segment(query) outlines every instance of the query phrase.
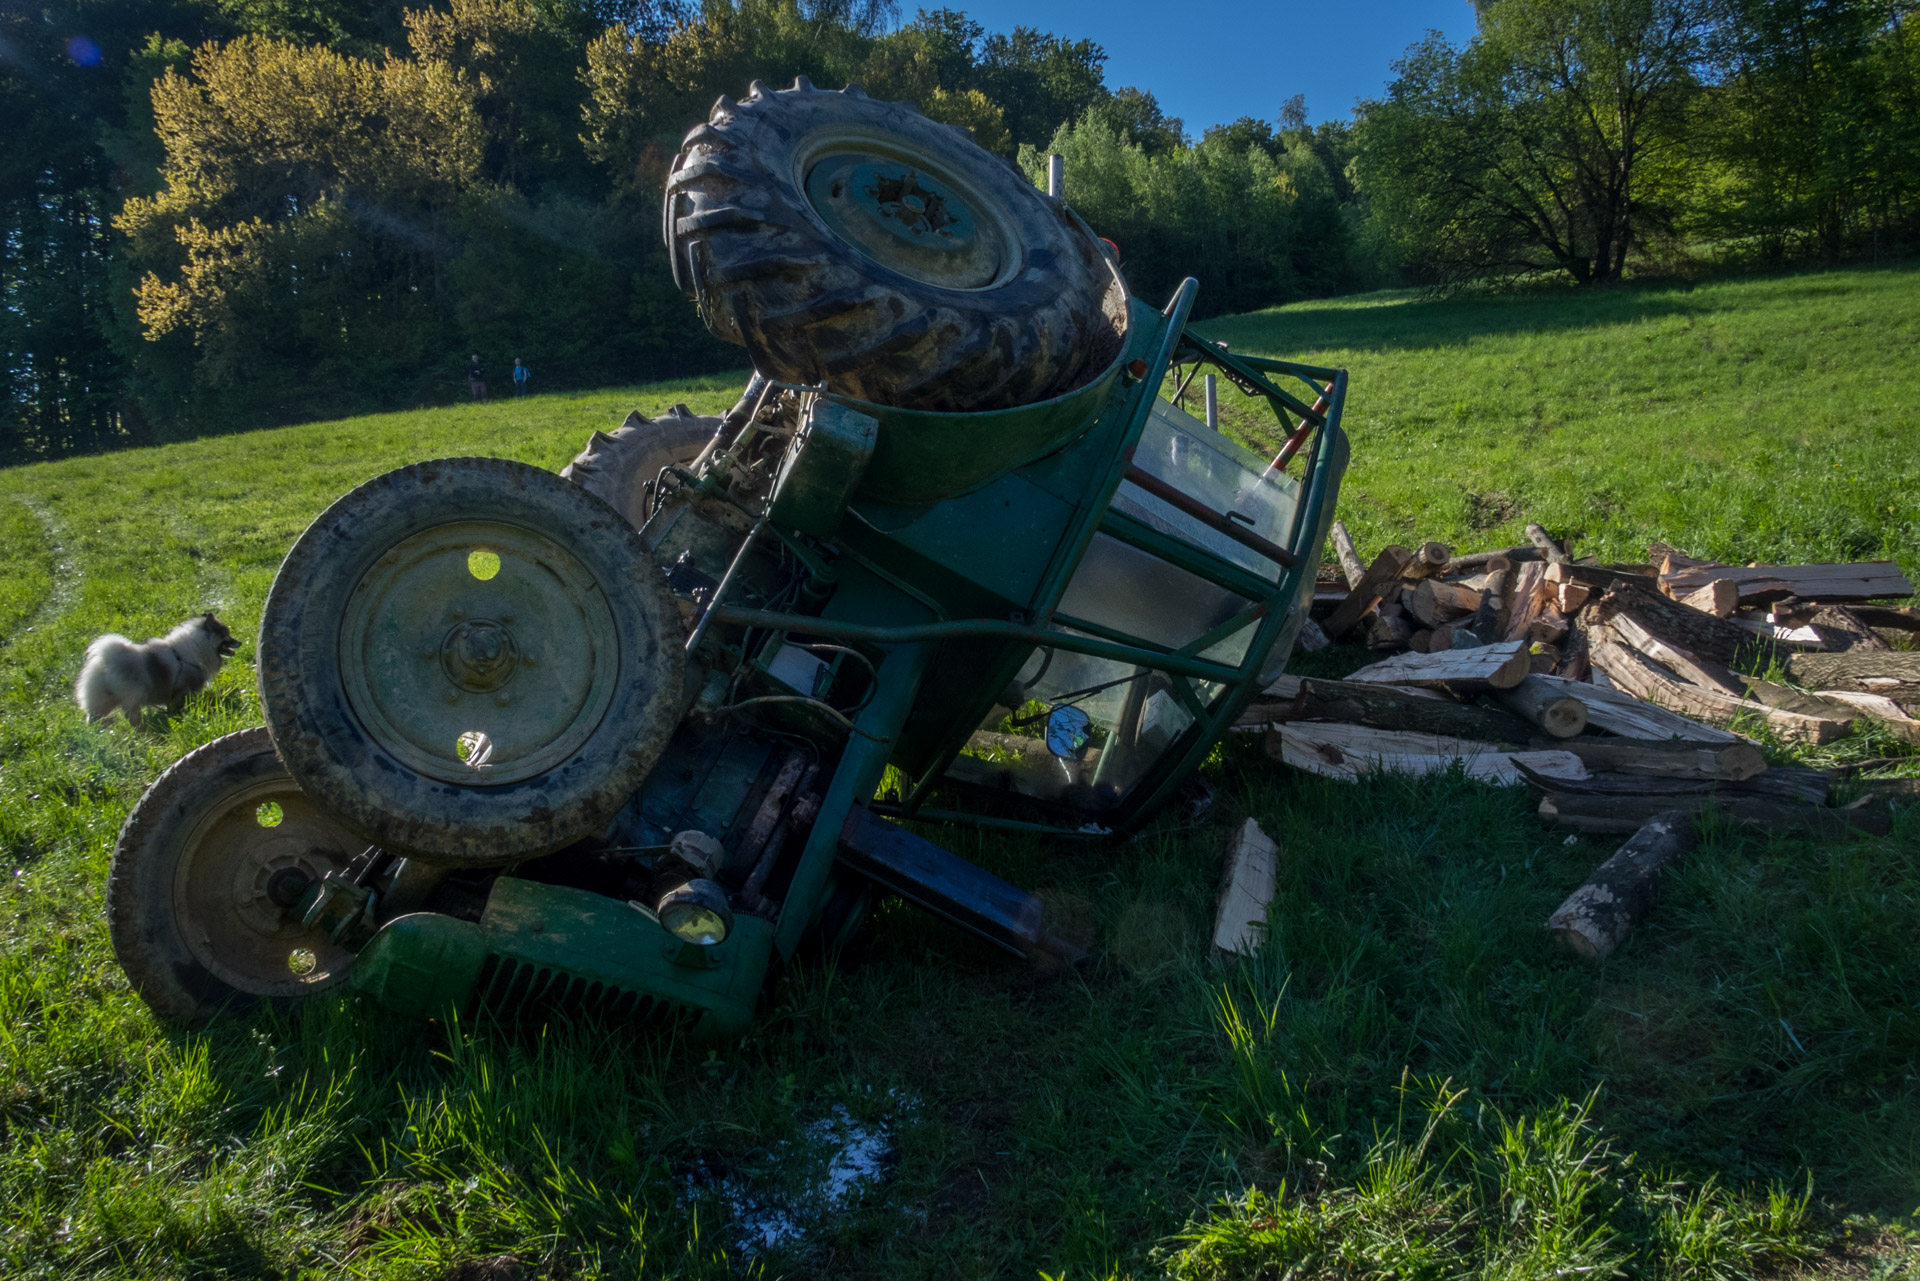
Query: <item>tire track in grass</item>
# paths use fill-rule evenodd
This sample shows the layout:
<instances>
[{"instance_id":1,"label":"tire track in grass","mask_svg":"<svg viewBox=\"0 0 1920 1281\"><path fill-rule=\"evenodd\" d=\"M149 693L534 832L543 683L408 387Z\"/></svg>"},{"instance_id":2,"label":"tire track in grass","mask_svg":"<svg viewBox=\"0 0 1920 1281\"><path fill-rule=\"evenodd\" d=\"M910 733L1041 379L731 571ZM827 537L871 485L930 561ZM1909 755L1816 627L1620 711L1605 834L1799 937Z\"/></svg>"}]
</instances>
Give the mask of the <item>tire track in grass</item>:
<instances>
[{"instance_id":1,"label":"tire track in grass","mask_svg":"<svg viewBox=\"0 0 1920 1281\"><path fill-rule=\"evenodd\" d=\"M40 523L45 547L49 586L41 601L0 639L0 648L10 647L23 635L46 626L62 617L73 608L84 580L84 574L73 554L63 526L43 501L23 495L15 495L14 499Z\"/></svg>"}]
</instances>

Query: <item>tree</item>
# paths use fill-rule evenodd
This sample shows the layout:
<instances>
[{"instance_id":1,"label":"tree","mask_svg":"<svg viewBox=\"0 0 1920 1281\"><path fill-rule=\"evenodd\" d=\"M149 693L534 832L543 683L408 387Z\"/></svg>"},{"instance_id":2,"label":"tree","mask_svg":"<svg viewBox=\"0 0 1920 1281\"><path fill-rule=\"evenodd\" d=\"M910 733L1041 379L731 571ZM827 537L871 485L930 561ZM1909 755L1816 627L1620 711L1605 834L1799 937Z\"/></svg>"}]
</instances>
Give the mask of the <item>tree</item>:
<instances>
[{"instance_id":1,"label":"tree","mask_svg":"<svg viewBox=\"0 0 1920 1281\"><path fill-rule=\"evenodd\" d=\"M1483 9L1481 31L1461 50L1435 34L1409 50L1385 99L1363 104L1358 156L1361 184L1376 217L1384 218L1415 260L1443 278L1558 271L1582 285L1617 280L1635 243L1673 216L1659 201L1661 166L1680 152L1707 23L1702 0L1494 0Z\"/></svg>"}]
</instances>

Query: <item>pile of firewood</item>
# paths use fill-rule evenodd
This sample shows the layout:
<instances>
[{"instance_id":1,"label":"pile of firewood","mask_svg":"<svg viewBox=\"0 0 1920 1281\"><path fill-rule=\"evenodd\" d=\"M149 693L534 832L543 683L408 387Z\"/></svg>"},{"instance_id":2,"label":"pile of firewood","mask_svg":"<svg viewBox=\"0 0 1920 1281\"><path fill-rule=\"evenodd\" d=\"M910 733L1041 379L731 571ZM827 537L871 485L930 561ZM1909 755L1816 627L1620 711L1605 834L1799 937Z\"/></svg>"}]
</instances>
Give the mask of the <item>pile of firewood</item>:
<instances>
[{"instance_id":1,"label":"pile of firewood","mask_svg":"<svg viewBox=\"0 0 1920 1281\"><path fill-rule=\"evenodd\" d=\"M1346 582L1321 583L1303 649L1357 636L1386 657L1340 680L1286 676L1244 711L1238 729L1266 732L1269 753L1301 770L1349 780L1374 771L1423 774L1461 769L1471 777L1538 788L1542 820L1571 832L1634 834L1549 923L1558 937L1588 956L1611 952L1650 900L1662 867L1691 842L1695 816L1714 808L1728 821L1829 836L1889 831L1888 798L1920 794L1920 780L1839 784L1841 772L1768 764L1755 739L1762 727L1781 739L1824 744L1873 723L1920 745L1920 611L1887 602L1913 596L1913 587L1893 563L1741 567L1696 560L1656 542L1644 564L1607 564L1578 559L1537 525L1528 525L1531 546L1459 557L1440 543L1384 549L1364 568L1343 526L1332 527ZM1796 689L1736 671L1771 645Z\"/></svg>"}]
</instances>

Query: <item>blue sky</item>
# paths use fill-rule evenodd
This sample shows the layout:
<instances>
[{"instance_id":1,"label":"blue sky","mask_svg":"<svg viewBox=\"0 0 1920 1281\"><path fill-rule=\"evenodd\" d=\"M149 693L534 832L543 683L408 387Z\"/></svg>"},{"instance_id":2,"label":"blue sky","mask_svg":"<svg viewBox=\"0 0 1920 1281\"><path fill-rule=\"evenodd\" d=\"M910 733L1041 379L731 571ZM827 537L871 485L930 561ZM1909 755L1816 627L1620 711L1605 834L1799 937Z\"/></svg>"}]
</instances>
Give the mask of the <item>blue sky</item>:
<instances>
[{"instance_id":1,"label":"blue sky","mask_svg":"<svg viewBox=\"0 0 1920 1281\"><path fill-rule=\"evenodd\" d=\"M1299 0L1172 0L961 0L952 4L994 32L1025 24L1068 37L1094 39L1109 53L1105 76L1110 87L1133 85L1152 91L1165 111L1181 118L1195 138L1208 126L1248 115L1273 120L1289 95L1304 92L1311 121L1347 117L1357 99L1379 95L1391 78L1388 65L1432 28L1461 43L1474 31L1470 0L1350 0L1346 3L1304 3ZM917 4L902 0L902 17L910 17Z\"/></svg>"}]
</instances>

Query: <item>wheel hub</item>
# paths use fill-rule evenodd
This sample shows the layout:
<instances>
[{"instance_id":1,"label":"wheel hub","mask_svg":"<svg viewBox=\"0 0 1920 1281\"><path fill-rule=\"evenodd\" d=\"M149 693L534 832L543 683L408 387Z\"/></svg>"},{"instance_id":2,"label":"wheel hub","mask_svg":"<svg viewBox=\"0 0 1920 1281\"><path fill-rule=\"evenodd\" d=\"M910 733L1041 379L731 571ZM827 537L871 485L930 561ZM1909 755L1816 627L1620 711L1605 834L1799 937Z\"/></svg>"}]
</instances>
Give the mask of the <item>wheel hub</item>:
<instances>
[{"instance_id":1,"label":"wheel hub","mask_svg":"<svg viewBox=\"0 0 1920 1281\"><path fill-rule=\"evenodd\" d=\"M1006 272L1010 255L996 225L977 218L974 203L960 183L901 160L864 153L833 153L817 160L807 175L806 189L813 208L836 234L876 261L921 282L954 289L979 289L991 286Z\"/></svg>"},{"instance_id":2,"label":"wheel hub","mask_svg":"<svg viewBox=\"0 0 1920 1281\"><path fill-rule=\"evenodd\" d=\"M492 693L506 686L515 675L518 651L512 634L503 623L488 619L477 619L456 622L442 641L440 655L442 668L449 680L463 690L474 693Z\"/></svg>"},{"instance_id":3,"label":"wheel hub","mask_svg":"<svg viewBox=\"0 0 1920 1281\"><path fill-rule=\"evenodd\" d=\"M341 669L348 701L373 740L406 766L432 778L465 785L509 783L537 775L571 757L599 724L614 696L619 650L612 614L591 573L560 545L531 530L495 522L462 521L430 528L396 545L364 574L348 600L340 635Z\"/></svg>"}]
</instances>

